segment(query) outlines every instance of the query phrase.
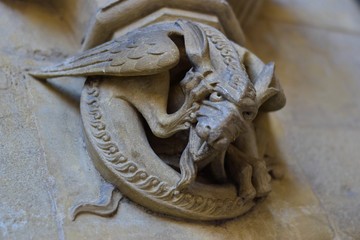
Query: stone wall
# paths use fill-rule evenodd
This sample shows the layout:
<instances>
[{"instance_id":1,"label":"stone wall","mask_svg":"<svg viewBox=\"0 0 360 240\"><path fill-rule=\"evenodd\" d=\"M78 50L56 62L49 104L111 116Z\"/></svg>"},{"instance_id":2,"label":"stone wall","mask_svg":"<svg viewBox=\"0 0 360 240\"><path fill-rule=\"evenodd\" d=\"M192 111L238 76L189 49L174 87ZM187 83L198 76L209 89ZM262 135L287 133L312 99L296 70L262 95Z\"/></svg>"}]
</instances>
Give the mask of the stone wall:
<instances>
[{"instance_id":1,"label":"stone wall","mask_svg":"<svg viewBox=\"0 0 360 240\"><path fill-rule=\"evenodd\" d=\"M273 191L268 198L243 217L224 222L207 223L178 220L155 214L126 199L122 202L117 214L111 218L103 218L90 215L81 215L75 222L70 219L70 210L74 203L86 200L91 201L99 198L100 181L86 150L79 112L79 99L83 81L68 78L58 81L54 79L45 84L35 80L27 74L27 69L57 63L81 49L81 41L90 17L105 1L0 1L0 95L0 239L239 239L356 239L360 238L359 225L360 180L358 176L359 162L358 134L360 100L358 93L359 39L359 11L353 1L304 1L266 0L258 18L247 28L248 46L258 55L267 61L274 60L277 64L277 74L283 85L288 98L288 106L271 117L271 127L274 133L273 155L286 164L285 179L273 182ZM242 12L243 1L230 1L237 13ZM252 19L250 12L248 18L239 18L244 25Z\"/></svg>"}]
</instances>

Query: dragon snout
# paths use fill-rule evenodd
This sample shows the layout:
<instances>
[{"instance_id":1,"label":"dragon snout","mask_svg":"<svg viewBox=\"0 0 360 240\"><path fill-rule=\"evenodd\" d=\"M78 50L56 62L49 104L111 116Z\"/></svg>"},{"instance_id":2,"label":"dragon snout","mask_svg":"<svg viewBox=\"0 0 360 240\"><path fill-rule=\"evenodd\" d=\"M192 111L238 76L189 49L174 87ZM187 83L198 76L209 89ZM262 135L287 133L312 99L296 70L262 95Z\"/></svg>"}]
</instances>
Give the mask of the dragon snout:
<instances>
[{"instance_id":1,"label":"dragon snout","mask_svg":"<svg viewBox=\"0 0 360 240\"><path fill-rule=\"evenodd\" d=\"M224 132L220 131L208 124L204 124L198 123L195 129L198 136L206 142L212 147L217 150L223 150L229 145L231 141Z\"/></svg>"},{"instance_id":2,"label":"dragon snout","mask_svg":"<svg viewBox=\"0 0 360 240\"><path fill-rule=\"evenodd\" d=\"M209 125L205 124L198 123L195 128L196 132L200 138L207 140L208 137L211 131L211 127Z\"/></svg>"},{"instance_id":3,"label":"dragon snout","mask_svg":"<svg viewBox=\"0 0 360 240\"><path fill-rule=\"evenodd\" d=\"M215 102L205 101L199 110L197 119L198 121L195 130L198 136L205 142L210 146L215 149L221 151L226 150L230 143L234 141L239 135L242 131L242 126L244 122L238 109L235 104L228 101L223 101Z\"/></svg>"}]
</instances>

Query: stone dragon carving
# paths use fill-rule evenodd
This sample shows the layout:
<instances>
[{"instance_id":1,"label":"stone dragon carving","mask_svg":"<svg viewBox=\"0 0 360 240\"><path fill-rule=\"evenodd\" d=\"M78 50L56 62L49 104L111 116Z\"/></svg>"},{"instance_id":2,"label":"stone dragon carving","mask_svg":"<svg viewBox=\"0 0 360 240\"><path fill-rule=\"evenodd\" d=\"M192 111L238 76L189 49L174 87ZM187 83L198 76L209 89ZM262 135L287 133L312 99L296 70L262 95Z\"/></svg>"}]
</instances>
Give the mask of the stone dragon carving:
<instances>
[{"instance_id":1,"label":"stone dragon carving","mask_svg":"<svg viewBox=\"0 0 360 240\"><path fill-rule=\"evenodd\" d=\"M274 75L274 63L264 64L250 52L227 39L218 29L202 24L183 20L155 24L131 32L123 36L76 55L55 66L31 73L35 78L42 79L65 76L84 76L88 78L82 97L82 116L89 143L89 149L95 165L105 179L112 183L133 200L156 211L176 216L203 220L224 219L240 215L250 209L255 199L266 196L271 190L269 170L260 147L261 141L257 137L257 122L269 112L282 108L285 103L285 97L279 83ZM146 159L138 160L142 146L146 149L151 148L147 158L156 158L155 163L163 161L161 166L153 165ZM137 152L133 143L140 145ZM200 183L206 189L201 191Z\"/></svg>"}]
</instances>

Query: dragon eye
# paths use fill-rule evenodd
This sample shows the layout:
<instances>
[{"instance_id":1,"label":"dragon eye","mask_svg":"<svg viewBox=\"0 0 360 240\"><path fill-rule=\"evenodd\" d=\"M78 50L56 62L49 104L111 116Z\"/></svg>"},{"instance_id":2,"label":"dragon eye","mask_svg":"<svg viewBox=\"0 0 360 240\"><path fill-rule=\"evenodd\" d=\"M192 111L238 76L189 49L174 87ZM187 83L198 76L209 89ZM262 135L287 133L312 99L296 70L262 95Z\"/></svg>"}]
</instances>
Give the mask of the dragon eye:
<instances>
[{"instance_id":1,"label":"dragon eye","mask_svg":"<svg viewBox=\"0 0 360 240\"><path fill-rule=\"evenodd\" d=\"M223 98L221 94L217 92L214 92L210 95L209 100L213 102L218 102L223 100Z\"/></svg>"},{"instance_id":2,"label":"dragon eye","mask_svg":"<svg viewBox=\"0 0 360 240\"><path fill-rule=\"evenodd\" d=\"M253 120L255 118L256 114L255 112L251 111L244 111L242 114L245 120Z\"/></svg>"}]
</instances>

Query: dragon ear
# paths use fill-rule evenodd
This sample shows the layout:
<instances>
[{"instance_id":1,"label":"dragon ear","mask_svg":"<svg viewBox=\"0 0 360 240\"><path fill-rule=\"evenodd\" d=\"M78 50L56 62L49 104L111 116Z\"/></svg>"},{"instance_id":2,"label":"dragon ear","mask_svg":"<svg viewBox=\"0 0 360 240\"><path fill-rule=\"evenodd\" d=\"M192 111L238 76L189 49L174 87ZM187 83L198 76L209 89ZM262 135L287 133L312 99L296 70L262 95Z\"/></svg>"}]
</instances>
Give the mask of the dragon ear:
<instances>
[{"instance_id":1,"label":"dragon ear","mask_svg":"<svg viewBox=\"0 0 360 240\"><path fill-rule=\"evenodd\" d=\"M281 87L277 79L274 75L275 65L272 61L264 66L262 70L256 78L254 82L254 86L256 90L256 100L260 109L263 111L273 111L277 110L281 108L285 105L285 96Z\"/></svg>"},{"instance_id":2,"label":"dragon ear","mask_svg":"<svg viewBox=\"0 0 360 240\"><path fill-rule=\"evenodd\" d=\"M204 32L198 25L193 23L189 21L182 20L178 20L176 23L183 29L184 33L184 37L186 49L186 53L189 59L196 69L200 69L205 67L204 61L209 61L209 50L207 38ZM203 70L200 72L207 72Z\"/></svg>"}]
</instances>

